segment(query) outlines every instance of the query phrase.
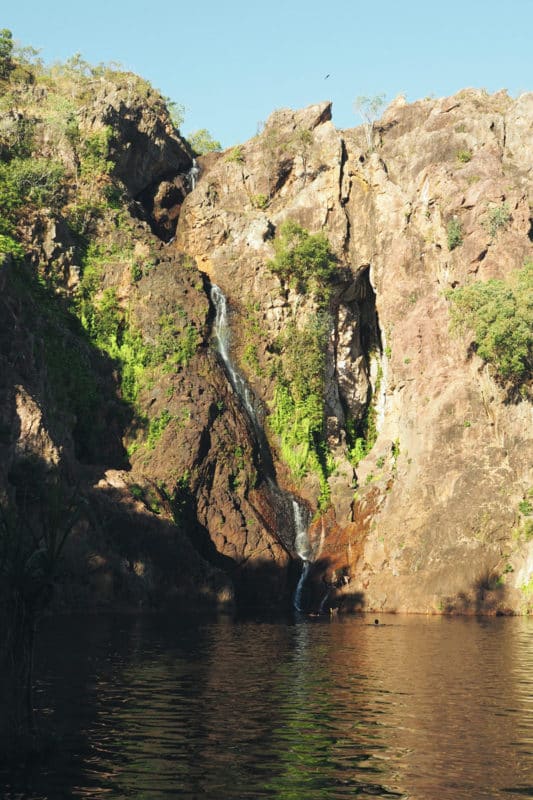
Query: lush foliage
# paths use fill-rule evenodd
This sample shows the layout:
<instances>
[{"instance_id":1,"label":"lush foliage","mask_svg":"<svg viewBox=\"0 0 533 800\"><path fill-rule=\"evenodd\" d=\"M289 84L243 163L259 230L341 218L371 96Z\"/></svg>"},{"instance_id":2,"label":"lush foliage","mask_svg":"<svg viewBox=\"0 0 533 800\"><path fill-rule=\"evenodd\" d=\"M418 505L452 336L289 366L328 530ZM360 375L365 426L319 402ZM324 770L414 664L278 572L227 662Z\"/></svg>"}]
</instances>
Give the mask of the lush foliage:
<instances>
[{"instance_id":1,"label":"lush foliage","mask_svg":"<svg viewBox=\"0 0 533 800\"><path fill-rule=\"evenodd\" d=\"M296 479L300 479L311 471L316 472L320 478L322 490L321 504L326 506L329 496L327 479L332 467L325 440L324 418L325 367L327 343L332 323L328 314L322 313L309 318L303 326L298 326L294 321L290 323L282 339L277 343L280 356L278 379L274 395L273 409L270 419L271 428L280 438L281 454Z\"/></svg>"},{"instance_id":2,"label":"lush foliage","mask_svg":"<svg viewBox=\"0 0 533 800\"><path fill-rule=\"evenodd\" d=\"M325 299L329 296L330 284L336 273L336 259L332 252L327 238L324 233L311 234L295 222L287 219L280 226L274 241L275 258L268 262L269 268L280 277L283 282L293 286L300 292L312 291L320 298Z\"/></svg>"},{"instance_id":3,"label":"lush foliage","mask_svg":"<svg viewBox=\"0 0 533 800\"><path fill-rule=\"evenodd\" d=\"M199 155L205 154L211 152L220 151L222 148L221 143L213 138L207 129L203 128L188 136L188 140L193 150Z\"/></svg>"},{"instance_id":4,"label":"lush foliage","mask_svg":"<svg viewBox=\"0 0 533 800\"><path fill-rule=\"evenodd\" d=\"M89 246L83 264L83 273L78 292L77 307L80 319L90 338L99 349L106 353L120 365L122 396L125 401L134 405L142 386L146 369L160 368L164 372L169 372L180 366L187 366L198 348L199 338L196 328L187 321L187 317L183 309L177 308L174 315L163 314L158 321L159 330L155 342L150 344L145 342L141 333L131 322L129 315L120 305L114 288L110 287L100 291L103 269L114 261L128 262L133 256L128 249L104 248L94 243Z\"/></svg>"},{"instance_id":5,"label":"lush foliage","mask_svg":"<svg viewBox=\"0 0 533 800\"><path fill-rule=\"evenodd\" d=\"M60 199L64 174L64 169L60 163L45 158L25 158L15 157L6 162L0 162L0 233L9 237L13 237L15 226L21 207L29 203L36 206L53 205ZM8 251L13 252L9 246Z\"/></svg>"},{"instance_id":6,"label":"lush foliage","mask_svg":"<svg viewBox=\"0 0 533 800\"><path fill-rule=\"evenodd\" d=\"M486 282L477 282L465 287L448 292L447 296L451 302L452 325L459 330L469 329L474 333L473 346L478 355L493 366L499 378L519 384L531 378L533 363L533 262L529 262L507 280L490 280Z\"/></svg>"}]
</instances>

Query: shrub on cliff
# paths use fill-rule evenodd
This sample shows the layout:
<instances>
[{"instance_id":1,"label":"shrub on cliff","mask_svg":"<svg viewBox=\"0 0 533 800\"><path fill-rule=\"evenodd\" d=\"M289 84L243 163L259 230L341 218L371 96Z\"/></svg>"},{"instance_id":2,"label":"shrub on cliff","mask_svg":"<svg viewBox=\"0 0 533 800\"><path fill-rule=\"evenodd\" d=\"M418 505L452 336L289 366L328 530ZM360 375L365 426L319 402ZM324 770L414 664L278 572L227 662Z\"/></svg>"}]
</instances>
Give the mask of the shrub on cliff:
<instances>
[{"instance_id":1,"label":"shrub on cliff","mask_svg":"<svg viewBox=\"0 0 533 800\"><path fill-rule=\"evenodd\" d=\"M329 242L324 233L311 234L295 222L291 220L287 220L280 225L274 243L275 256L268 264L269 268L281 278L282 282L287 283L302 293L310 290L320 297L328 297L328 285L336 273L336 259L330 248Z\"/></svg>"},{"instance_id":2,"label":"shrub on cliff","mask_svg":"<svg viewBox=\"0 0 533 800\"><path fill-rule=\"evenodd\" d=\"M507 280L490 280L486 282L479 282L448 292L447 296L451 303L452 326L459 331L470 330L474 333L473 348L482 359L493 366L499 379L519 385L531 378L533 369L533 262L529 262Z\"/></svg>"}]
</instances>

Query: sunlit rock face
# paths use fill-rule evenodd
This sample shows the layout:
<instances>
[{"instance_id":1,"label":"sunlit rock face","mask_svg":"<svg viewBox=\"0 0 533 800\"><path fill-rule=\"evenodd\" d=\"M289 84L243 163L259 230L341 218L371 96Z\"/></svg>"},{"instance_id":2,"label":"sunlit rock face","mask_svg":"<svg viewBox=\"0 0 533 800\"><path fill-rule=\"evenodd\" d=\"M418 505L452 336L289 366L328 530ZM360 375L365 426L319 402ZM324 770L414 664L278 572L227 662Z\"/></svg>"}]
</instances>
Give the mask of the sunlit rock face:
<instances>
[{"instance_id":1,"label":"sunlit rock face","mask_svg":"<svg viewBox=\"0 0 533 800\"><path fill-rule=\"evenodd\" d=\"M516 533L522 523L517 505L531 486L531 405L527 390L511 403L487 366L469 348L469 339L450 335L448 290L475 280L506 277L531 257L529 159L523 155L531 140L532 106L529 94L514 101L502 92L492 96L469 89L449 99L392 104L372 130L372 149L363 130L337 131L330 122L327 105L274 113L258 136L238 149L222 155L203 175L196 190L186 199L177 232L177 246L194 256L199 267L224 288L233 309L234 343L237 359L246 349L246 306L253 303L264 336L257 343L258 371L247 370L251 385L266 409L271 408L273 383L268 377L269 347L282 334L296 307L302 318L313 312L313 297L280 288L280 282L268 267L276 231L287 217L314 232L324 229L345 272L331 300L333 323L327 361L326 407L328 440L337 460L337 470L329 478L333 507L325 518L316 520L311 534L321 539L322 561L345 604L374 609L433 612L522 611L528 602L520 588L530 545ZM346 460L346 419L362 419L371 398L375 408L379 434L371 451L353 469ZM488 209L505 203L510 212L506 225L493 236L487 224ZM310 475L294 487L313 505L317 501L317 487ZM447 229L451 219L460 220L462 245L450 250Z\"/></svg>"}]
</instances>

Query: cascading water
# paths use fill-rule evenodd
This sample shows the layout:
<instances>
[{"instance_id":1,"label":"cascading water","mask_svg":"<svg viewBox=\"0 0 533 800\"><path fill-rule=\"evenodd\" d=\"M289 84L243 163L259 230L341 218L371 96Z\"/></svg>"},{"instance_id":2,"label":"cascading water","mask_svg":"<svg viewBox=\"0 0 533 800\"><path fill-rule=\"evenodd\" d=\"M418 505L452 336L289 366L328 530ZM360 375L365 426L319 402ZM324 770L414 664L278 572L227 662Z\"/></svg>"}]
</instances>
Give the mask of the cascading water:
<instances>
[{"instance_id":1,"label":"cascading water","mask_svg":"<svg viewBox=\"0 0 533 800\"><path fill-rule=\"evenodd\" d=\"M299 579L294 596L293 603L295 609L300 612L303 610L301 604L302 593L306 578L310 568L310 559L312 554L306 525L303 516L302 509L296 500L293 500L294 527L295 529L295 549L297 554L303 562L302 572Z\"/></svg>"},{"instance_id":2,"label":"cascading water","mask_svg":"<svg viewBox=\"0 0 533 800\"><path fill-rule=\"evenodd\" d=\"M225 296L218 285L212 284L210 294L216 313L214 327L214 334L218 351L226 368L231 385L233 389L242 402L256 432L261 429L254 406L252 393L243 377L236 371L229 353L229 329L227 315L227 304Z\"/></svg>"},{"instance_id":3,"label":"cascading water","mask_svg":"<svg viewBox=\"0 0 533 800\"><path fill-rule=\"evenodd\" d=\"M190 186L191 192L195 187L196 186L200 171L195 158L193 158L192 165L188 173L188 178Z\"/></svg>"},{"instance_id":4,"label":"cascading water","mask_svg":"<svg viewBox=\"0 0 533 800\"><path fill-rule=\"evenodd\" d=\"M294 533L294 549L303 563L303 569L294 595L293 604L296 610L301 611L301 599L306 577L310 567L312 552L309 541L305 516L303 508L293 496L281 490L275 482L275 473L267 441L255 408L253 395L245 380L236 369L230 354L230 329L228 323L228 313L226 297L216 284L211 284L210 297L215 309L215 317L213 332L218 352L225 366L228 378L235 393L239 398L252 425L261 456L266 484L280 511L278 523L278 535L288 548L292 545L289 537L284 536L285 529L290 528L290 509L292 505L292 526Z\"/></svg>"}]
</instances>

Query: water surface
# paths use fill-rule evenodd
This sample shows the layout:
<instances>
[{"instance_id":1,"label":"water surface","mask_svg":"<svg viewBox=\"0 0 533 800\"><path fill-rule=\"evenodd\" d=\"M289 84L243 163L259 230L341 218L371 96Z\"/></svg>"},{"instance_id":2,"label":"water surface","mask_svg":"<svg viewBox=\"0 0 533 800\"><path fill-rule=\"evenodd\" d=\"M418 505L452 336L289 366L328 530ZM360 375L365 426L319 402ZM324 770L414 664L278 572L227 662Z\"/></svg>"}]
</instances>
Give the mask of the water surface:
<instances>
[{"instance_id":1,"label":"water surface","mask_svg":"<svg viewBox=\"0 0 533 800\"><path fill-rule=\"evenodd\" d=\"M533 798L533 619L464 619L382 616L377 627L369 617L321 619L293 618L280 620L184 619L148 616L65 617L47 621L40 638L37 702L43 715L62 733L62 746L54 755L29 769L0 773L0 787L6 800L59 800L63 798L130 798L152 800L172 798L317 800L343 798L411 798L415 800L468 800Z\"/></svg>"}]
</instances>

